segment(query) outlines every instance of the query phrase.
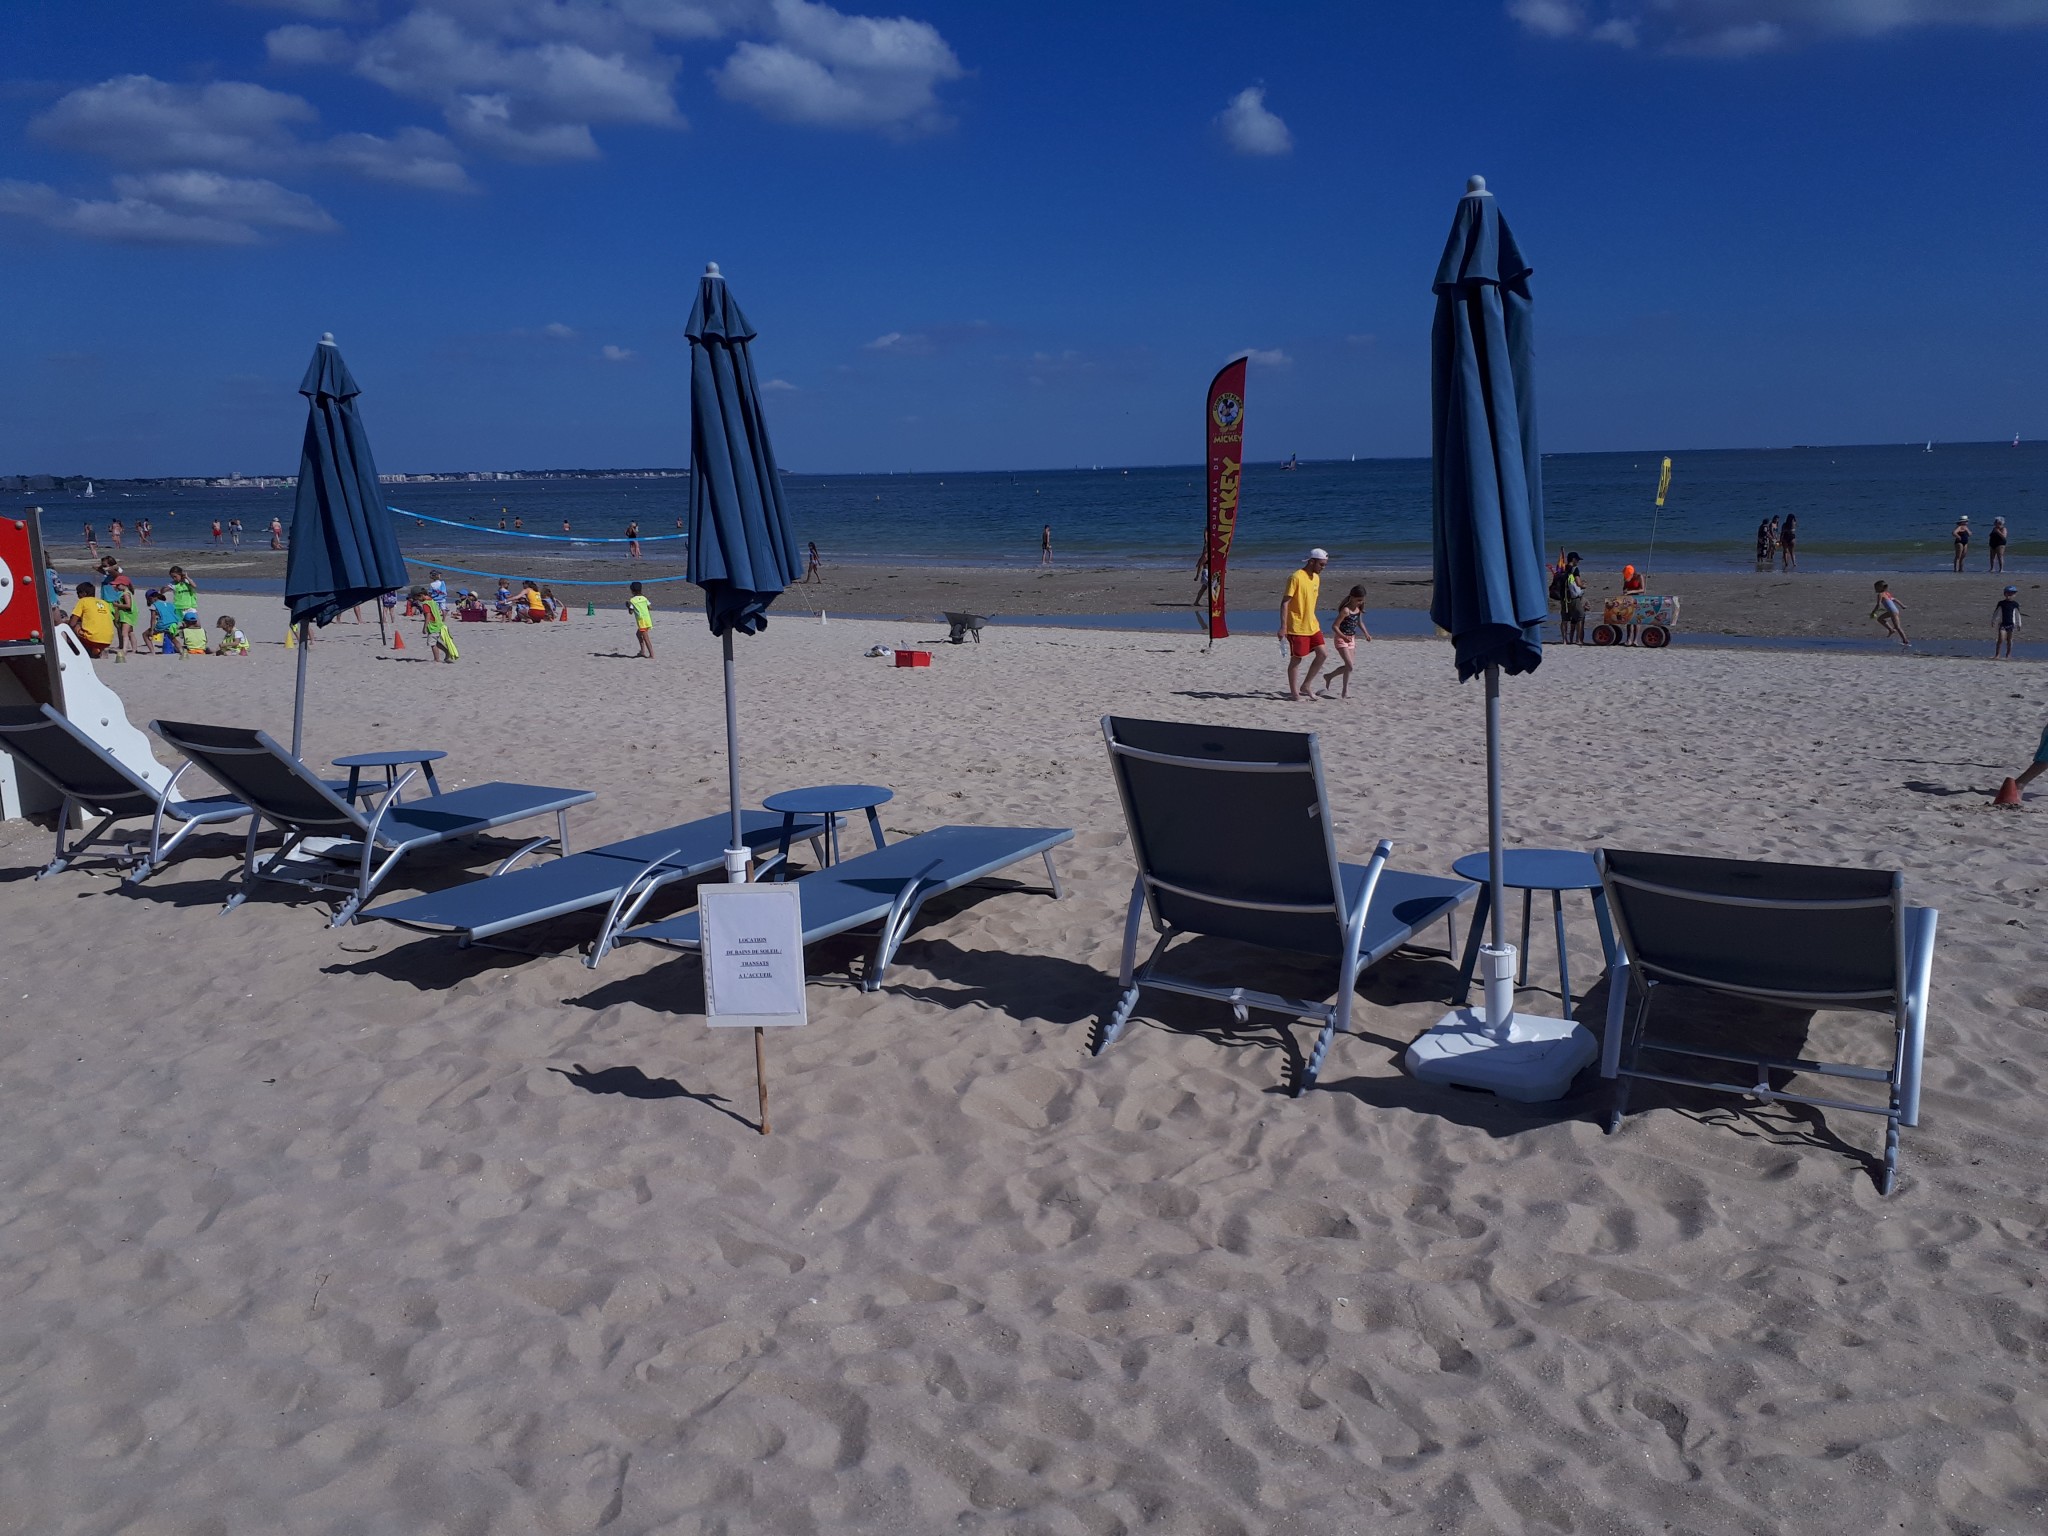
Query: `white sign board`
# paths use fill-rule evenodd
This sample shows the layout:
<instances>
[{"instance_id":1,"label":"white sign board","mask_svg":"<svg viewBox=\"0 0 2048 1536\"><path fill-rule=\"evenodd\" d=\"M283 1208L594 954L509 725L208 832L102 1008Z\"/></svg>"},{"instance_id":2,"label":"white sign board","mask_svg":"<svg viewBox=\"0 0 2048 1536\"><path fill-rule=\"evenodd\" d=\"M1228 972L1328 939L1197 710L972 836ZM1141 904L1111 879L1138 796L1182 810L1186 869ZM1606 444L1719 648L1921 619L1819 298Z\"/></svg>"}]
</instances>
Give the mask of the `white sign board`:
<instances>
[{"instance_id":1,"label":"white sign board","mask_svg":"<svg viewBox=\"0 0 2048 1536\"><path fill-rule=\"evenodd\" d=\"M698 891L707 1005L707 1023L714 1027L800 1026L807 1024L800 891L797 884L706 885Z\"/></svg>"}]
</instances>

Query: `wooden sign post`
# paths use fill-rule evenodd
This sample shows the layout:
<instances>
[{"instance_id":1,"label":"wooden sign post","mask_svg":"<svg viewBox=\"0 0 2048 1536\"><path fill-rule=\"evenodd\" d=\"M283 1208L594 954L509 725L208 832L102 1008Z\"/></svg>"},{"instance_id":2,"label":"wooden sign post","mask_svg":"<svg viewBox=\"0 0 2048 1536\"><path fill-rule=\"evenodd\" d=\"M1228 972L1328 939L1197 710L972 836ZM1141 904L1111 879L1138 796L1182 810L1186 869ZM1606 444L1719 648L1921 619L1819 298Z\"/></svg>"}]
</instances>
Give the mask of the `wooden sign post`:
<instances>
[{"instance_id":1,"label":"wooden sign post","mask_svg":"<svg viewBox=\"0 0 2048 1536\"><path fill-rule=\"evenodd\" d=\"M800 889L792 883L701 886L699 898L708 1026L754 1029L761 1134L770 1134L765 1077L764 1029L771 1027L801 1027L807 1023Z\"/></svg>"}]
</instances>

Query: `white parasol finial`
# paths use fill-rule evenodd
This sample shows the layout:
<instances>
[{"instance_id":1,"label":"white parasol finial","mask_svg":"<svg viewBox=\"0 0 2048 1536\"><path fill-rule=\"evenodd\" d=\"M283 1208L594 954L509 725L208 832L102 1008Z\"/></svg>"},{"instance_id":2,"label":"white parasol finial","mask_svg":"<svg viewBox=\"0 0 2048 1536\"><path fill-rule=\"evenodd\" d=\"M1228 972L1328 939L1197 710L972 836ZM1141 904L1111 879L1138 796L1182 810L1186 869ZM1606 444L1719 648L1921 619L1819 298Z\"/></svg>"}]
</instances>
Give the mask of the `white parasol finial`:
<instances>
[{"instance_id":1,"label":"white parasol finial","mask_svg":"<svg viewBox=\"0 0 2048 1536\"><path fill-rule=\"evenodd\" d=\"M1475 175L1468 178L1466 191L1467 195L1489 196L1484 175Z\"/></svg>"},{"instance_id":2,"label":"white parasol finial","mask_svg":"<svg viewBox=\"0 0 2048 1536\"><path fill-rule=\"evenodd\" d=\"M717 262L707 262L704 277L722 280L722 274Z\"/></svg>"},{"instance_id":3,"label":"white parasol finial","mask_svg":"<svg viewBox=\"0 0 2048 1536\"><path fill-rule=\"evenodd\" d=\"M333 333L331 331L323 333L319 344L325 346L332 346L336 345Z\"/></svg>"}]
</instances>

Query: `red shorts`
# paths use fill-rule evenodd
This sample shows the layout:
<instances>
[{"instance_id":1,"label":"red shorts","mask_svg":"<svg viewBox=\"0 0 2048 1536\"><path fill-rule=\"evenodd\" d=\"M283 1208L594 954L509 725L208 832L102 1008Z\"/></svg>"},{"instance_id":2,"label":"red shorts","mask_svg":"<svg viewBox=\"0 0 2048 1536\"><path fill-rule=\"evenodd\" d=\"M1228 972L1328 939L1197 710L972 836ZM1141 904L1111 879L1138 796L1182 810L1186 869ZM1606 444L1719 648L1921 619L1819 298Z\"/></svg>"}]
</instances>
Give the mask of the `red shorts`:
<instances>
[{"instance_id":1,"label":"red shorts","mask_svg":"<svg viewBox=\"0 0 2048 1536\"><path fill-rule=\"evenodd\" d=\"M1310 635L1286 635L1290 656L1297 658L1306 657L1313 654L1324 646L1324 636L1320 630Z\"/></svg>"},{"instance_id":2,"label":"red shorts","mask_svg":"<svg viewBox=\"0 0 2048 1536\"><path fill-rule=\"evenodd\" d=\"M96 659L104 654L109 647L109 642L97 642L81 638L80 642L89 657Z\"/></svg>"}]
</instances>

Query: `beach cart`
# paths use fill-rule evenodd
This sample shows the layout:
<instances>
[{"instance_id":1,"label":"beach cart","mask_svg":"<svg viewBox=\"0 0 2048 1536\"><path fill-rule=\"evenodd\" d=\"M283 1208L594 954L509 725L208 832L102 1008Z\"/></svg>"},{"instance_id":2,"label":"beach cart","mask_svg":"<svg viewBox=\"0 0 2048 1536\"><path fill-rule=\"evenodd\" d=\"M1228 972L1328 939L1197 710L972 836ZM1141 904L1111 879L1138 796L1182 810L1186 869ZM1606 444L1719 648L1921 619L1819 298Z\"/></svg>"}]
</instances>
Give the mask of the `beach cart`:
<instances>
[{"instance_id":1,"label":"beach cart","mask_svg":"<svg viewBox=\"0 0 2048 1536\"><path fill-rule=\"evenodd\" d=\"M1679 616L1679 600L1675 595L1636 593L1605 599L1601 622L1594 626L1589 639L1597 646L1611 646L1621 642L1630 623L1639 626L1639 639L1642 647L1655 649L1668 646Z\"/></svg>"},{"instance_id":2,"label":"beach cart","mask_svg":"<svg viewBox=\"0 0 2048 1536\"><path fill-rule=\"evenodd\" d=\"M955 645L962 644L970 635L976 644L981 642L983 628L989 616L948 611L942 615L949 626L948 642Z\"/></svg>"}]
</instances>

